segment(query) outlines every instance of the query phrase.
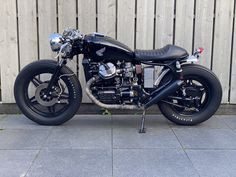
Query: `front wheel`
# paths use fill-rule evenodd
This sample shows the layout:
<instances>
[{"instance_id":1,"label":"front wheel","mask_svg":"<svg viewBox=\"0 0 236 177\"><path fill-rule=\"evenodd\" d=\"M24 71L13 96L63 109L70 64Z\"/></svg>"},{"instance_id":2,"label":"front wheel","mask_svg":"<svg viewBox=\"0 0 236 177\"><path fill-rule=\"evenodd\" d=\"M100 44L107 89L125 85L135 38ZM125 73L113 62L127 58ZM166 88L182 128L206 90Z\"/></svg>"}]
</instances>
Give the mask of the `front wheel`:
<instances>
[{"instance_id":1,"label":"front wheel","mask_svg":"<svg viewBox=\"0 0 236 177\"><path fill-rule=\"evenodd\" d=\"M59 125L67 121L72 118L77 111L80 105L82 97L81 88L79 81L75 75L68 67L64 66L60 69L59 77L48 95L45 94L49 82L54 71L57 66L57 62L50 60L41 60L32 63L26 66L19 74L16 79L14 87L14 94L16 103L22 112L26 116L33 121L39 124L46 125Z\"/></svg>"},{"instance_id":2,"label":"front wheel","mask_svg":"<svg viewBox=\"0 0 236 177\"><path fill-rule=\"evenodd\" d=\"M171 121L177 124L184 125L195 125L207 120L216 112L220 105L222 96L222 90L221 85L218 79L214 73L208 69L202 66L193 64L188 64L182 66L183 72L184 84L178 91L164 100L163 100L158 104L161 112L167 118ZM160 84L164 84L165 82L173 77L170 73L163 78Z\"/></svg>"}]
</instances>

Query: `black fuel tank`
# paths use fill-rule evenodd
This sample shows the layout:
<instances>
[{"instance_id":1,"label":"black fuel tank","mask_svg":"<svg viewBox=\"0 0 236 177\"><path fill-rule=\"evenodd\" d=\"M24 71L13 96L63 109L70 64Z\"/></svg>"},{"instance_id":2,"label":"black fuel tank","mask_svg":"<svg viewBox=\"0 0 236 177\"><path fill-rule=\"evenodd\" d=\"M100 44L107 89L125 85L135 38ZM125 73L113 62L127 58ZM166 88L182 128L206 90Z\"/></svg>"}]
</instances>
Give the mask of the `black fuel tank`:
<instances>
[{"instance_id":1,"label":"black fuel tank","mask_svg":"<svg viewBox=\"0 0 236 177\"><path fill-rule=\"evenodd\" d=\"M84 41L84 46L86 58L87 56L95 61L99 61L103 60L107 61L122 60L130 61L133 60L134 56L134 52L127 46L114 39L110 37L95 33L94 34L90 34L85 36Z\"/></svg>"}]
</instances>

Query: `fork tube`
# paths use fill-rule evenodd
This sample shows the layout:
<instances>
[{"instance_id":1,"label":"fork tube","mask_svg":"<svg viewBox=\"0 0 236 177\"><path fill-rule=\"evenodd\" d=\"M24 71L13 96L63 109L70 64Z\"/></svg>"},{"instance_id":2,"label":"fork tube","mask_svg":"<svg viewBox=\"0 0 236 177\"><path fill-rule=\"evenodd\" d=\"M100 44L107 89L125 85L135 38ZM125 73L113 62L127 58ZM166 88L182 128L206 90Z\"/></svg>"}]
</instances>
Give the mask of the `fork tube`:
<instances>
[{"instance_id":1,"label":"fork tube","mask_svg":"<svg viewBox=\"0 0 236 177\"><path fill-rule=\"evenodd\" d=\"M49 82L48 86L46 90L46 95L48 95L52 88L55 83L56 82L59 75L60 71L64 64L66 64L66 60L65 59L61 59L56 68L55 69L55 70Z\"/></svg>"}]
</instances>

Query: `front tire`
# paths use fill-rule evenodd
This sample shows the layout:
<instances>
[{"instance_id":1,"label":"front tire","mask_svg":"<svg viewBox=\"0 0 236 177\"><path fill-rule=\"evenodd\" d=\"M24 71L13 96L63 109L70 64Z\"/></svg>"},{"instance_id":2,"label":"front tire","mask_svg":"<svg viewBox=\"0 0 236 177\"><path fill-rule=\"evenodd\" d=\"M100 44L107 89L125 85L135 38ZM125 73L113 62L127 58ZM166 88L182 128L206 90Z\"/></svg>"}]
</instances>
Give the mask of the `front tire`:
<instances>
[{"instance_id":1,"label":"front tire","mask_svg":"<svg viewBox=\"0 0 236 177\"><path fill-rule=\"evenodd\" d=\"M44 100L43 95L41 99L42 92L45 90L50 79L50 77L54 72L57 66L57 62L50 60L40 60L30 64L23 68L17 77L14 86L14 94L16 103L24 115L33 121L39 124L44 125L59 125L67 121L73 117L79 108L82 98L82 93L81 86L77 78L74 74L68 67L64 66L61 68L59 76L61 76L57 86L55 86L55 92L48 98ZM57 94L61 94L60 101ZM41 79L45 78L43 82Z\"/></svg>"},{"instance_id":2,"label":"front tire","mask_svg":"<svg viewBox=\"0 0 236 177\"><path fill-rule=\"evenodd\" d=\"M175 103L173 100L167 98L166 101L164 100L159 103L159 108L162 113L166 118L175 123L181 125L195 125L203 122L207 120L216 112L220 105L222 97L222 90L221 85L218 79L214 73L208 69L200 65L191 64L187 64L182 66L183 72L183 77L185 81L189 79L193 79L198 81L199 82L204 86L201 87L205 87L205 102L203 102L199 110L199 112L195 112L193 111L189 113L184 112L181 108L176 108L176 106L170 104L170 102L173 103L182 104L181 101L176 101L175 99ZM170 74L163 78L163 79L161 83L159 84L163 84L163 83L170 78ZM182 97L181 92L183 92L179 90L179 91L172 95ZM198 89L193 88L192 91L194 95L198 95L193 92ZM189 86L188 88L191 93L191 87ZM196 88L199 86L195 86ZM169 103L166 102L168 101Z\"/></svg>"}]
</instances>

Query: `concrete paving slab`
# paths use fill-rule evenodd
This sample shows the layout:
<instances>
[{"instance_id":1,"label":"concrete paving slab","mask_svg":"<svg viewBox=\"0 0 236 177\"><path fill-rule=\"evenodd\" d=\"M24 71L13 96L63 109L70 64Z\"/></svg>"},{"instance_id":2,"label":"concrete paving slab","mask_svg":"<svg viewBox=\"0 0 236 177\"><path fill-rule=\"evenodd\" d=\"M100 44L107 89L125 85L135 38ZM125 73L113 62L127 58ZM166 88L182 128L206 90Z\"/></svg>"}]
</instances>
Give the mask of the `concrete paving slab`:
<instances>
[{"instance_id":1,"label":"concrete paving slab","mask_svg":"<svg viewBox=\"0 0 236 177\"><path fill-rule=\"evenodd\" d=\"M0 129L49 129L53 127L51 126L46 126L40 125L32 121L25 116L23 115L8 115L1 121L0 122Z\"/></svg>"},{"instance_id":2,"label":"concrete paving slab","mask_svg":"<svg viewBox=\"0 0 236 177\"><path fill-rule=\"evenodd\" d=\"M99 128L110 127L111 123L111 116L107 115L103 116L104 115L76 115L69 121L61 125L60 127L80 127L95 128Z\"/></svg>"},{"instance_id":3,"label":"concrete paving slab","mask_svg":"<svg viewBox=\"0 0 236 177\"><path fill-rule=\"evenodd\" d=\"M51 134L47 140L45 144L44 148L55 149L63 149L61 148L68 149L76 149L80 148L85 149L110 149L111 147L111 128L106 126L102 127L96 127L96 123L94 120L94 127L90 127L86 126L82 127L80 126L71 128L67 127L62 128L60 127L53 129Z\"/></svg>"},{"instance_id":4,"label":"concrete paving slab","mask_svg":"<svg viewBox=\"0 0 236 177\"><path fill-rule=\"evenodd\" d=\"M218 119L222 119L231 129L236 129L236 115L225 115L221 116L216 116L220 118Z\"/></svg>"},{"instance_id":5,"label":"concrete paving slab","mask_svg":"<svg viewBox=\"0 0 236 177\"><path fill-rule=\"evenodd\" d=\"M206 121L200 124L193 126L192 125L191 128L195 128L197 129L201 128L214 129L229 129L229 128L223 119L215 116L212 117ZM170 123L170 126L173 128L187 128L191 126L184 126L183 126L172 123Z\"/></svg>"},{"instance_id":6,"label":"concrete paving slab","mask_svg":"<svg viewBox=\"0 0 236 177\"><path fill-rule=\"evenodd\" d=\"M141 120L142 116L140 115L112 115L113 123L113 127L132 128L134 127L139 128L139 127ZM156 128L168 129L170 128L169 123L170 125L170 121L169 121L161 115L146 115L146 126L147 128L151 127Z\"/></svg>"},{"instance_id":7,"label":"concrete paving slab","mask_svg":"<svg viewBox=\"0 0 236 177\"><path fill-rule=\"evenodd\" d=\"M24 177L26 174L36 156L38 152L37 150L0 150L0 176L3 177Z\"/></svg>"},{"instance_id":8,"label":"concrete paving slab","mask_svg":"<svg viewBox=\"0 0 236 177\"><path fill-rule=\"evenodd\" d=\"M148 127L147 132L143 134L144 133L138 133L138 129L136 128L131 128L127 129L121 128L113 128L113 148L179 148L181 147L176 137L170 129L161 129Z\"/></svg>"},{"instance_id":9,"label":"concrete paving slab","mask_svg":"<svg viewBox=\"0 0 236 177\"><path fill-rule=\"evenodd\" d=\"M5 117L7 116L4 114L0 114L0 120L4 118Z\"/></svg>"},{"instance_id":10,"label":"concrete paving slab","mask_svg":"<svg viewBox=\"0 0 236 177\"><path fill-rule=\"evenodd\" d=\"M192 165L190 161L185 154L183 150L171 149L114 149L113 152L113 176L126 177L130 176L131 177L171 177L193 177L198 176L197 172Z\"/></svg>"},{"instance_id":11,"label":"concrete paving slab","mask_svg":"<svg viewBox=\"0 0 236 177\"><path fill-rule=\"evenodd\" d=\"M188 150L186 151L194 166L197 170L201 177L232 177L236 176L236 165L235 167L236 161L236 151L234 150Z\"/></svg>"},{"instance_id":12,"label":"concrete paving slab","mask_svg":"<svg viewBox=\"0 0 236 177\"><path fill-rule=\"evenodd\" d=\"M0 149L40 149L48 136L50 132L49 130L1 130L0 133Z\"/></svg>"},{"instance_id":13,"label":"concrete paving slab","mask_svg":"<svg viewBox=\"0 0 236 177\"><path fill-rule=\"evenodd\" d=\"M76 149L71 150L67 150L42 150L39 155L26 177L108 177L112 176L112 157L111 150L98 150L100 149L92 150L81 150L83 149L75 150Z\"/></svg>"},{"instance_id":14,"label":"concrete paving slab","mask_svg":"<svg viewBox=\"0 0 236 177\"><path fill-rule=\"evenodd\" d=\"M236 149L236 132L230 129L209 129L183 128L173 128L174 131L184 148L206 148L217 149L215 148L222 149L222 148L229 149Z\"/></svg>"},{"instance_id":15,"label":"concrete paving slab","mask_svg":"<svg viewBox=\"0 0 236 177\"><path fill-rule=\"evenodd\" d=\"M113 147L116 148L180 148L180 145L176 137L172 131L169 127L168 122L163 117L159 116L147 116L146 128L147 132L142 134L138 133L140 121L141 117L139 116L114 116L113 119Z\"/></svg>"},{"instance_id":16,"label":"concrete paving slab","mask_svg":"<svg viewBox=\"0 0 236 177\"><path fill-rule=\"evenodd\" d=\"M58 127L53 128L52 132L44 146L46 148L52 148L56 149L67 148L77 149L79 148L88 149L86 148L92 149L96 148L101 149L110 149L111 147L111 119L105 116L100 116L93 115L89 116L77 116L75 117L70 121Z\"/></svg>"}]
</instances>

